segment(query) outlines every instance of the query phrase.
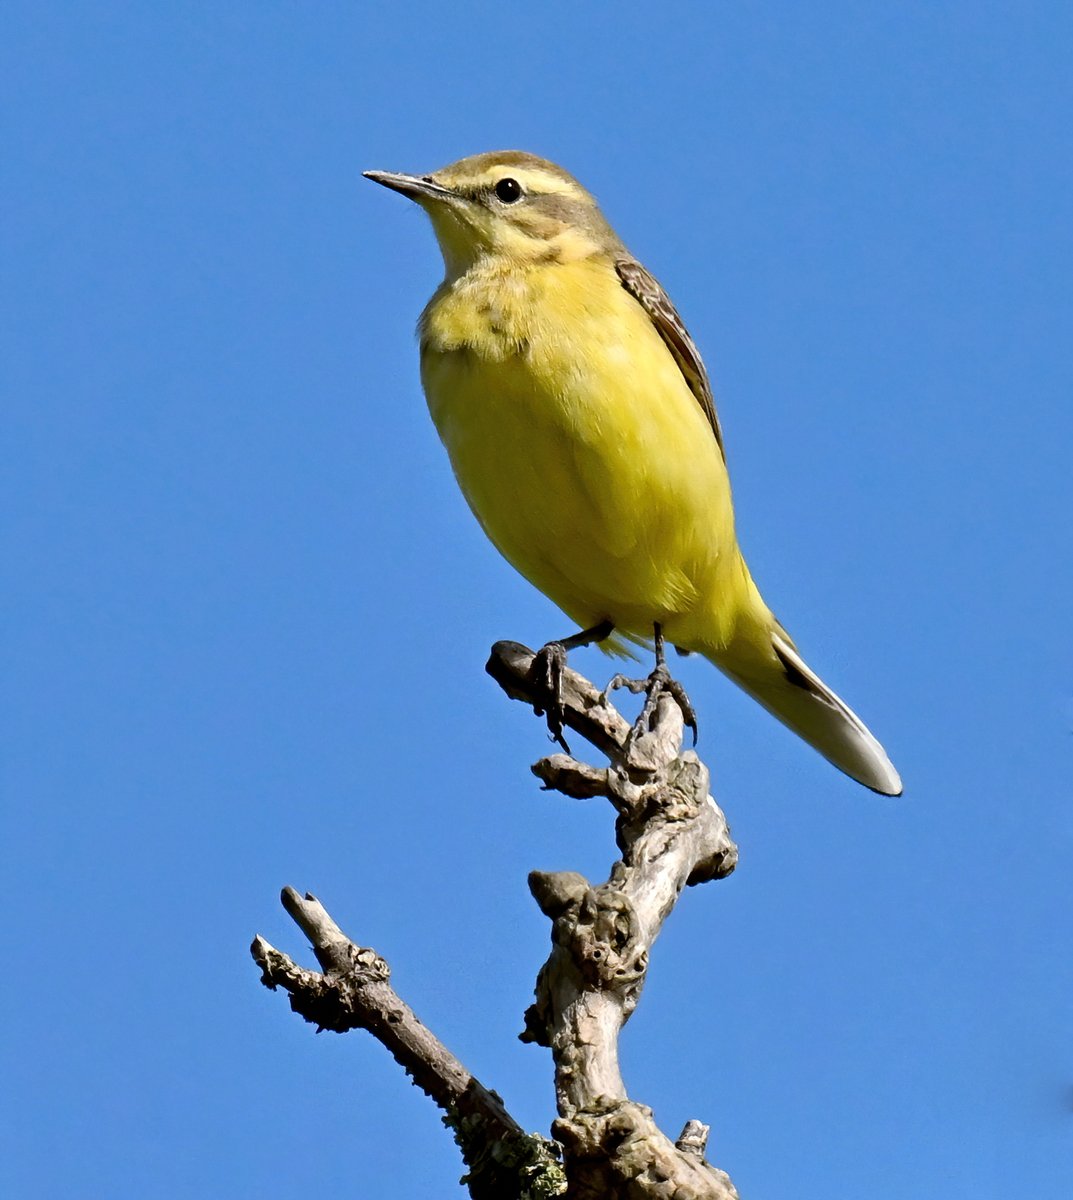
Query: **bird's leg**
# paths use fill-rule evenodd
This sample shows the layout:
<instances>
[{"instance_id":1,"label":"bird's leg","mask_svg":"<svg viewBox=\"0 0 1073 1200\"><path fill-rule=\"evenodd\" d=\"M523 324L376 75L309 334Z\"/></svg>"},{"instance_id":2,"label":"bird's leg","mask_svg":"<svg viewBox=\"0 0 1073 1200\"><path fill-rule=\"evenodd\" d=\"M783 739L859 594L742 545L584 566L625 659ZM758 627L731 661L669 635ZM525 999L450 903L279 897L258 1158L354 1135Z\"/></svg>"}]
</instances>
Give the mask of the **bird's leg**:
<instances>
[{"instance_id":1,"label":"bird's leg","mask_svg":"<svg viewBox=\"0 0 1073 1200\"><path fill-rule=\"evenodd\" d=\"M548 698L543 708L535 708L536 715L546 715L550 737L561 746L566 753L570 751L563 735L562 674L567 662L568 651L605 640L614 630L614 624L608 619L564 639L549 642L535 655L530 668L530 679L545 691Z\"/></svg>"},{"instance_id":2,"label":"bird's leg","mask_svg":"<svg viewBox=\"0 0 1073 1200\"><path fill-rule=\"evenodd\" d=\"M664 694L669 695L678 705L681 710L684 723L692 732L694 746L697 740L698 729L696 712L683 686L672 677L666 663L664 640L661 626L658 622L653 625L655 646L655 667L647 679L632 679L617 673L608 684L603 694L606 699L612 691L624 687L634 693L644 693L646 698L642 710L633 727L633 736L636 737L650 729L659 699Z\"/></svg>"}]
</instances>

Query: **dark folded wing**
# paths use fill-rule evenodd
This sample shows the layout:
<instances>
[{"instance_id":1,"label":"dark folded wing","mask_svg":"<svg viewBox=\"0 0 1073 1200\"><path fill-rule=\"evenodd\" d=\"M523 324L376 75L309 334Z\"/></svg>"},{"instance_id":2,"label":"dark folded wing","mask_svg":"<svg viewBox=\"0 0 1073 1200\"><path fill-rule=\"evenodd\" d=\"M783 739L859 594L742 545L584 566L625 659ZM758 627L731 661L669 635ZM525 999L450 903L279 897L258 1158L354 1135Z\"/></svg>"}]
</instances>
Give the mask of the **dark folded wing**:
<instances>
[{"instance_id":1,"label":"dark folded wing","mask_svg":"<svg viewBox=\"0 0 1073 1200\"><path fill-rule=\"evenodd\" d=\"M688 385L701 407L711 427L725 462L725 453L722 434L707 373L697 348L669 297L657 280L636 259L625 257L615 261L616 271L624 287L639 302L675 359Z\"/></svg>"}]
</instances>

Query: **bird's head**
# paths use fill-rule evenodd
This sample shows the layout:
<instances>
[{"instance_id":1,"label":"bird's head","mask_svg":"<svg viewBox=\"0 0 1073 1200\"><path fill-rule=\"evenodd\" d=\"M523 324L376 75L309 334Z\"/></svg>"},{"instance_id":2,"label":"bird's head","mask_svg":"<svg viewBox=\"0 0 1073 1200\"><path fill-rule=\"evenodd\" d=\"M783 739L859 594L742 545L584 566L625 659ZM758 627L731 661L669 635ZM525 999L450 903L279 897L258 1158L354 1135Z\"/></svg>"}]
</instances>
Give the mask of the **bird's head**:
<instances>
[{"instance_id":1,"label":"bird's head","mask_svg":"<svg viewBox=\"0 0 1073 1200\"><path fill-rule=\"evenodd\" d=\"M430 216L445 261L448 277L456 277L481 260L504 260L514 264L564 262L616 249L620 244L594 199L570 174L551 162L521 151L502 151L470 156L429 175L416 176L379 171L365 171L365 176L418 202Z\"/></svg>"}]
</instances>

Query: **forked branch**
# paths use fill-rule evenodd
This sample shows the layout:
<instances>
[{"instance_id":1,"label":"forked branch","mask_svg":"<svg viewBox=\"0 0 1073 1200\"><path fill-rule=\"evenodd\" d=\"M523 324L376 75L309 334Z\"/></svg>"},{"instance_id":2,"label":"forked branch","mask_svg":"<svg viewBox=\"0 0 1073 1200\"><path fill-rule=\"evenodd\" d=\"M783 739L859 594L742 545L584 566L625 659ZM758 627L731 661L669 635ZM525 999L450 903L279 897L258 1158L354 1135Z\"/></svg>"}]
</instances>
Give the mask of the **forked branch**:
<instances>
[{"instance_id":1,"label":"forked branch","mask_svg":"<svg viewBox=\"0 0 1073 1200\"><path fill-rule=\"evenodd\" d=\"M368 1029L446 1113L470 1170L465 1180L477 1200L534 1200L561 1194L574 1200L735 1200L737 1194L727 1175L705 1161L708 1127L691 1120L675 1143L656 1126L650 1109L628 1098L618 1065L618 1033L637 1005L647 971L650 948L684 887L729 875L738 859L724 816L709 794L709 772L694 753L682 749L683 713L671 694L660 697L643 728L634 728L589 681L567 667L562 676L562 721L608 757L608 766L595 766L561 753L542 759L531 768L546 786L575 797L605 796L617 810L616 839L620 854L605 882L595 886L575 872L532 873L529 882L535 900L552 922L552 950L538 977L535 1002L526 1013L523 1039L552 1049L559 1117L552 1129L558 1145L521 1131L496 1094L479 1083L421 1022L390 987L388 965L374 952L351 942L314 897L284 889L283 904L311 941L322 972L305 970L258 936L251 947L266 986L288 990L292 1008L321 1029ZM514 642L495 645L487 669L508 695L542 709L548 697L531 675L533 653Z\"/></svg>"},{"instance_id":2,"label":"forked branch","mask_svg":"<svg viewBox=\"0 0 1073 1200\"><path fill-rule=\"evenodd\" d=\"M529 886L540 908L552 921L552 951L537 980L536 1001L527 1012L524 1039L552 1048L559 1116L552 1133L562 1145L571 1198L673 1197L677 1200L726 1200L737 1195L727 1175L704 1161L707 1129L691 1121L676 1144L657 1127L650 1110L628 1098L618 1064L618 1035L637 1005L647 971L651 946L684 887L729 875L738 857L724 816L709 794L709 772L693 751L683 749L683 714L672 695L661 696L642 728L631 726L590 682L569 669L563 674L563 723L606 753L610 765L600 768L560 753L541 760L532 769L546 786L576 797L606 796L617 812L616 839L621 856L605 882L595 886L575 872L531 873ZM500 642L493 649L487 670L509 695L540 708L546 701L531 676L532 653L516 643Z\"/></svg>"}]
</instances>

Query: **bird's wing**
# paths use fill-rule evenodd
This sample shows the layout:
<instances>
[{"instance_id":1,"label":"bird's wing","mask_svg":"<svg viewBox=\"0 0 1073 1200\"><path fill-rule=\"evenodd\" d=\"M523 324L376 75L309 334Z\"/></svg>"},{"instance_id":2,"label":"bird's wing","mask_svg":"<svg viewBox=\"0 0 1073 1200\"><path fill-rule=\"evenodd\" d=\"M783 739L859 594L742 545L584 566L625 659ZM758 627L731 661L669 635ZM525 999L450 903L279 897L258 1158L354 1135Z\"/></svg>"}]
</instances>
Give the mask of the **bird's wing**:
<instances>
[{"instance_id":1,"label":"bird's wing","mask_svg":"<svg viewBox=\"0 0 1073 1200\"><path fill-rule=\"evenodd\" d=\"M669 297L661 285L641 264L630 256L615 260L615 269L624 287L639 302L675 359L688 385L701 407L711 427L725 462L725 452L722 433L708 376L698 349Z\"/></svg>"}]
</instances>

